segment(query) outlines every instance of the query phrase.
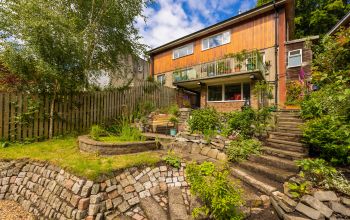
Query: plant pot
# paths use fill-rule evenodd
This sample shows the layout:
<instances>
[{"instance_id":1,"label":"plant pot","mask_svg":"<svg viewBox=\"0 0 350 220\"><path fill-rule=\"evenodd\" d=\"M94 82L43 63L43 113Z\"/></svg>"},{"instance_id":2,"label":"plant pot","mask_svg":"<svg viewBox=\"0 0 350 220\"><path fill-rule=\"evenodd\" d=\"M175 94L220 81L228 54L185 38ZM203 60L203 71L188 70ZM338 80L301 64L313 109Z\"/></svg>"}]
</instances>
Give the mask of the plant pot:
<instances>
[{"instance_id":1,"label":"plant pot","mask_svg":"<svg viewBox=\"0 0 350 220\"><path fill-rule=\"evenodd\" d=\"M172 136L176 136L177 132L177 129L176 128L172 128L171 130L170 128L170 135Z\"/></svg>"}]
</instances>

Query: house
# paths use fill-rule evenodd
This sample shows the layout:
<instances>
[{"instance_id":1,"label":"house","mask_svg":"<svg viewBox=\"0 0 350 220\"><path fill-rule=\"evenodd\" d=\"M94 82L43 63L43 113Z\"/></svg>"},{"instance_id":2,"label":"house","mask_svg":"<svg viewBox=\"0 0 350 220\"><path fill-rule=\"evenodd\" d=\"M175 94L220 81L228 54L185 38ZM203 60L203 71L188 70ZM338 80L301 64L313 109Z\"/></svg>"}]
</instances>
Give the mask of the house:
<instances>
[{"instance_id":1,"label":"house","mask_svg":"<svg viewBox=\"0 0 350 220\"><path fill-rule=\"evenodd\" d=\"M287 73L289 69L298 72L305 65L310 65L312 55L302 56L311 52L304 50L306 39L292 42L294 30L294 0L277 0L253 9L173 41L149 51L150 57L150 73L160 84L178 89L179 104L195 108L212 107L221 112L227 112L240 109L245 105L250 105L255 108L262 105L276 105L280 108L285 108L286 97ZM265 81L272 89L271 94L261 94L254 89L259 81ZM292 72L290 79L294 79Z\"/></svg>"},{"instance_id":2,"label":"house","mask_svg":"<svg viewBox=\"0 0 350 220\"><path fill-rule=\"evenodd\" d=\"M349 28L350 26L350 11L333 27L327 34L330 35L334 35L341 27L345 28Z\"/></svg>"}]
</instances>

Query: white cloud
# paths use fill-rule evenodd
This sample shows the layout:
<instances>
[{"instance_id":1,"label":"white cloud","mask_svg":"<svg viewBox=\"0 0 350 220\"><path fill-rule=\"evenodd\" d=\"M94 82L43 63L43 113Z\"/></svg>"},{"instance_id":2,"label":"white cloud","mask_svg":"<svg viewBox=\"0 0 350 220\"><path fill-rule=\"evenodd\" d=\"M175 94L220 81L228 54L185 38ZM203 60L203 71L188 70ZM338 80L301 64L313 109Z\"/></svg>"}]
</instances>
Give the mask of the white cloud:
<instances>
[{"instance_id":1,"label":"white cloud","mask_svg":"<svg viewBox=\"0 0 350 220\"><path fill-rule=\"evenodd\" d=\"M190 0L156 0L158 5L157 10L150 7L144 9L144 14L147 18L146 24L142 18L138 18L136 22L137 27L140 29L140 33L143 38L142 42L148 45L152 48L154 48L181 37L199 30L207 26L215 23L224 18L230 17L236 14L239 9L243 10L251 8L255 3L256 0ZM233 4L237 6L241 8L233 8ZM187 8L183 8L185 4Z\"/></svg>"}]
</instances>

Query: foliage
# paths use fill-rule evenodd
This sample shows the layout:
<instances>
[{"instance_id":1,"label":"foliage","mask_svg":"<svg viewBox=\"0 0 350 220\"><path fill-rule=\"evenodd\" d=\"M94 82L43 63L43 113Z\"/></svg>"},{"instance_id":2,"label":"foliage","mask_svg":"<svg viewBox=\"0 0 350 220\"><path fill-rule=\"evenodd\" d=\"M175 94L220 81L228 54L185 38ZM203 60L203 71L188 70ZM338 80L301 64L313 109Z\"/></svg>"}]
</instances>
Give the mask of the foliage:
<instances>
[{"instance_id":1,"label":"foliage","mask_svg":"<svg viewBox=\"0 0 350 220\"><path fill-rule=\"evenodd\" d=\"M190 128L192 132L198 131L203 133L206 130L216 130L220 127L220 123L218 113L214 108L202 108L204 109L199 109L192 111L191 116L188 122Z\"/></svg>"},{"instance_id":2,"label":"foliage","mask_svg":"<svg viewBox=\"0 0 350 220\"><path fill-rule=\"evenodd\" d=\"M255 94L258 98L259 101L261 98L273 99L273 87L267 82L263 80L259 81L257 81L254 86L253 92L254 96Z\"/></svg>"},{"instance_id":3,"label":"foliage","mask_svg":"<svg viewBox=\"0 0 350 220\"><path fill-rule=\"evenodd\" d=\"M116 170L143 165L153 166L161 160L160 156L154 152L146 152L135 154L120 155L104 157L96 154L80 152L76 142L76 137L60 137L62 138L52 139L47 141L28 144L13 143L10 147L1 149L0 158L3 159L19 159L28 158L45 162L49 162L61 167L79 176L94 180L98 180L100 176L112 174Z\"/></svg>"},{"instance_id":4,"label":"foliage","mask_svg":"<svg viewBox=\"0 0 350 220\"><path fill-rule=\"evenodd\" d=\"M325 34L350 10L349 1L347 0L296 0L295 3L295 19L294 19L296 31L295 32L295 38L300 38L309 36L314 35L321 35ZM273 0L257 0L257 7L267 3Z\"/></svg>"},{"instance_id":5,"label":"foliage","mask_svg":"<svg viewBox=\"0 0 350 220\"><path fill-rule=\"evenodd\" d=\"M335 164L350 164L350 124L343 124L343 119L336 116L327 115L320 118L311 120L307 122L304 126L303 133L303 140L309 144L311 150L315 153L319 154L321 158L328 159L326 160L330 161Z\"/></svg>"},{"instance_id":6,"label":"foliage","mask_svg":"<svg viewBox=\"0 0 350 220\"><path fill-rule=\"evenodd\" d=\"M117 139L120 141L144 141L145 139L145 138L140 130L134 127L128 122L125 122L125 121L121 123L117 131Z\"/></svg>"},{"instance_id":7,"label":"foliage","mask_svg":"<svg viewBox=\"0 0 350 220\"><path fill-rule=\"evenodd\" d=\"M209 143L210 143L212 138L216 136L217 132L218 131L207 129L203 131L204 139Z\"/></svg>"},{"instance_id":8,"label":"foliage","mask_svg":"<svg viewBox=\"0 0 350 220\"><path fill-rule=\"evenodd\" d=\"M321 159L305 159L303 160L297 161L297 165L301 167L302 171L301 170L300 176L318 186L324 187L327 189L334 189L350 196L350 183L343 174L338 171L333 167L328 164L325 160Z\"/></svg>"},{"instance_id":9,"label":"foliage","mask_svg":"<svg viewBox=\"0 0 350 220\"><path fill-rule=\"evenodd\" d=\"M304 195L309 194L311 191L311 187L312 185L310 181L303 181L299 183L295 182L288 182L288 187L290 191L289 191L291 195L295 198L299 198L303 196Z\"/></svg>"},{"instance_id":10,"label":"foliage","mask_svg":"<svg viewBox=\"0 0 350 220\"><path fill-rule=\"evenodd\" d=\"M141 120L143 117L147 117L150 113L156 110L156 107L154 103L150 101L145 101L140 103L136 106L136 110L133 113L133 118Z\"/></svg>"},{"instance_id":11,"label":"foliage","mask_svg":"<svg viewBox=\"0 0 350 220\"><path fill-rule=\"evenodd\" d=\"M259 154L261 150L262 145L261 142L256 139L239 139L231 142L226 152L227 155L229 160L233 162L239 162L243 160L245 160L252 154Z\"/></svg>"},{"instance_id":12,"label":"foliage","mask_svg":"<svg viewBox=\"0 0 350 220\"><path fill-rule=\"evenodd\" d=\"M238 131L241 136L247 138L251 137L256 133L260 135L263 133L268 125L268 121L271 116L271 114L269 108L262 108L258 110L255 110L249 107L245 108L241 111L235 111L229 114L228 118L228 128L229 132Z\"/></svg>"},{"instance_id":13,"label":"foliage","mask_svg":"<svg viewBox=\"0 0 350 220\"><path fill-rule=\"evenodd\" d=\"M196 218L200 213L204 213L206 215L218 220L239 219L243 219L242 214L238 212L238 207L244 204L241 197L242 195L241 189L235 184L228 179L229 172L227 168L219 168L210 162L205 162L200 165L198 165L194 162L187 165L186 172L187 178L191 186L191 193L199 197L199 199L205 204L201 207L194 209L192 214Z\"/></svg>"},{"instance_id":14,"label":"foliage","mask_svg":"<svg viewBox=\"0 0 350 220\"><path fill-rule=\"evenodd\" d=\"M303 132L303 141L309 145L312 153L320 156L324 159L333 163L345 165L350 164L350 77L349 73L350 63L350 30L341 30L335 37L325 37L322 41L320 47L321 49L316 53L316 57L313 63L313 83L319 86L319 90L306 96L301 104L302 110L302 118L310 120L304 125Z\"/></svg>"},{"instance_id":15,"label":"foliage","mask_svg":"<svg viewBox=\"0 0 350 220\"><path fill-rule=\"evenodd\" d=\"M107 131L106 133L105 129L98 125L93 125L90 130L90 134L91 138L95 140L99 140L100 138L101 137L107 135Z\"/></svg>"},{"instance_id":16,"label":"foliage","mask_svg":"<svg viewBox=\"0 0 350 220\"><path fill-rule=\"evenodd\" d=\"M179 121L177 117L173 115L173 116L170 117L169 122L173 123L175 126Z\"/></svg>"},{"instance_id":17,"label":"foliage","mask_svg":"<svg viewBox=\"0 0 350 220\"><path fill-rule=\"evenodd\" d=\"M168 113L172 115L177 116L179 115L179 108L177 104L174 104L170 106L168 110Z\"/></svg>"},{"instance_id":18,"label":"foliage","mask_svg":"<svg viewBox=\"0 0 350 220\"><path fill-rule=\"evenodd\" d=\"M17 90L35 94L46 94L51 98L50 111L49 138L53 136L53 130L54 104L58 93L67 94L88 89L94 80L105 72L114 73L124 67L123 57L135 56L145 51L145 46L139 43L139 35L134 21L141 13L145 4L145 0L122 1L106 0L82 1L70 0L66 1L54 0L50 1L34 0L19 1L15 0L2 0L0 8L0 48L0 61L10 73L15 75L17 83L15 86Z\"/></svg>"},{"instance_id":19,"label":"foliage","mask_svg":"<svg viewBox=\"0 0 350 220\"><path fill-rule=\"evenodd\" d=\"M179 157L177 156L176 155L173 151L168 151L168 153L164 160L167 164L171 166L179 169L181 166L181 161Z\"/></svg>"},{"instance_id":20,"label":"foliage","mask_svg":"<svg viewBox=\"0 0 350 220\"><path fill-rule=\"evenodd\" d=\"M296 81L291 81L287 83L287 97L286 104L291 105L296 105L300 104L300 103L302 99L304 90L302 85L300 82Z\"/></svg>"}]
</instances>

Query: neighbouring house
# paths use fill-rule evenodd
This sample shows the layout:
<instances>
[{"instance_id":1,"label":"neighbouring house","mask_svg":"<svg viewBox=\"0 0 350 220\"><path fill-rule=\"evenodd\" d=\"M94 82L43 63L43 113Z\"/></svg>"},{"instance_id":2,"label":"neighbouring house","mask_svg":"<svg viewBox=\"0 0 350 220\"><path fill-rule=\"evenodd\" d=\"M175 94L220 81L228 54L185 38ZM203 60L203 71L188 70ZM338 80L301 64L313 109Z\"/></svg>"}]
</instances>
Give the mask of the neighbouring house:
<instances>
[{"instance_id":1,"label":"neighbouring house","mask_svg":"<svg viewBox=\"0 0 350 220\"><path fill-rule=\"evenodd\" d=\"M293 40L294 26L294 0L278 0L253 9L178 39L149 51L150 55L150 73L160 84L178 89L178 101L180 105L194 108L213 107L222 113L240 109L245 105L250 105L255 108L262 105L276 105L280 108L286 108L287 80L293 80L303 67L306 75L310 75L311 67L312 51L307 46L308 39ZM264 81L272 87L270 94L259 95L254 88L258 81ZM318 38L312 36L312 40Z\"/></svg>"},{"instance_id":2,"label":"neighbouring house","mask_svg":"<svg viewBox=\"0 0 350 220\"><path fill-rule=\"evenodd\" d=\"M327 34L330 35L334 35L339 29L343 27L344 28L350 28L350 11L333 27Z\"/></svg>"}]
</instances>

